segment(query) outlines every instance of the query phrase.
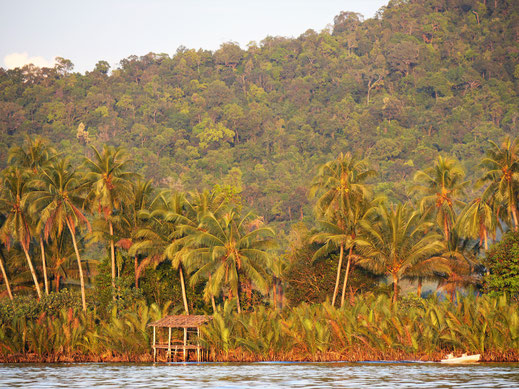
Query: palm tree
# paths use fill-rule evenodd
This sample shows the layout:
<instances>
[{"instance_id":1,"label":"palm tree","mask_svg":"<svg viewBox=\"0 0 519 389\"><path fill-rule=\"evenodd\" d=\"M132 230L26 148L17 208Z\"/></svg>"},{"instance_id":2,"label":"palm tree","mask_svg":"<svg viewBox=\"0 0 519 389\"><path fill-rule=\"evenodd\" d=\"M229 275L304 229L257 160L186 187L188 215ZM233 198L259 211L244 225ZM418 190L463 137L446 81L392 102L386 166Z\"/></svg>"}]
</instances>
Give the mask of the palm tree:
<instances>
[{"instance_id":1,"label":"palm tree","mask_svg":"<svg viewBox=\"0 0 519 389\"><path fill-rule=\"evenodd\" d=\"M49 145L47 141L40 138L33 139L27 135L25 142L25 145L20 147L14 147L9 150L8 159L9 164L25 169L35 174L42 168L48 165L57 155L56 150Z\"/></svg>"},{"instance_id":2,"label":"palm tree","mask_svg":"<svg viewBox=\"0 0 519 389\"><path fill-rule=\"evenodd\" d=\"M488 248L488 243L489 235L494 241L496 236L496 231L498 227L499 223L497 215L491 203L482 197L478 197L469 203L462 211L459 216L457 224L460 232L464 237L478 239L480 248L482 245L486 251Z\"/></svg>"},{"instance_id":3,"label":"palm tree","mask_svg":"<svg viewBox=\"0 0 519 389\"><path fill-rule=\"evenodd\" d=\"M360 251L361 257L358 264L377 274L387 274L392 278L394 290L393 301L397 301L398 293L398 283L401 278L414 272L418 264L429 273L435 270L440 271L448 271L445 265L438 261L437 255L444 251L444 246L439 235L431 231L431 223L425 222L417 212L413 210L407 205L398 204L389 206L381 205L371 210L368 218L361 221L361 232L355 241Z\"/></svg>"},{"instance_id":4,"label":"palm tree","mask_svg":"<svg viewBox=\"0 0 519 389\"><path fill-rule=\"evenodd\" d=\"M180 220L185 221L183 214L183 209L185 202L184 197L180 194L171 194L167 192L162 192L156 197L151 206L152 211L144 210L139 211L140 219L146 222L135 232L135 240L129 252L133 255L142 254L146 255L146 257L137 268L136 273L140 274L143 268L151 264L156 265L168 259L172 261L172 265L179 273L185 314L189 314L189 308L187 299L182 261L180 253L185 241L185 237L180 230Z\"/></svg>"},{"instance_id":5,"label":"palm tree","mask_svg":"<svg viewBox=\"0 0 519 389\"><path fill-rule=\"evenodd\" d=\"M11 300L13 300L13 297L9 280L7 274L6 269L4 264L5 260L5 259L2 246L0 246L0 268L4 282L5 283L7 292L10 299Z\"/></svg>"},{"instance_id":6,"label":"palm tree","mask_svg":"<svg viewBox=\"0 0 519 389\"><path fill-rule=\"evenodd\" d=\"M250 214L241 219L233 212L229 212L219 219L213 213L207 213L203 218L196 233L192 234L189 239L189 250L185 258L186 266L193 273L190 281L191 285L196 285L202 278L207 280L204 290L204 296L207 300L218 295L224 288L228 288L228 295L230 301L236 295L238 312L241 312L239 295L242 278L247 278L261 291L267 291L267 282L265 278L265 270L269 260L268 249L274 247L274 232L271 228L261 227L247 232L245 228L250 216Z\"/></svg>"},{"instance_id":7,"label":"palm tree","mask_svg":"<svg viewBox=\"0 0 519 389\"><path fill-rule=\"evenodd\" d=\"M360 160L349 153L341 154L336 159L321 166L317 175L313 181L309 196L314 197L319 193L315 211L318 217L323 220L322 224L329 227L335 225L335 232L342 231L343 237L324 241L334 244L339 248L339 260L335 285L331 303L334 305L337 297L344 252L345 248L349 248L348 263L343 288L345 290L352 257L353 243L358 222L362 216L359 212L369 197L369 187L363 183L377 173L369 168L368 163L364 160ZM317 235L315 241L322 240L325 236ZM345 300L342 296L341 306ZM327 242L327 250L331 248Z\"/></svg>"},{"instance_id":8,"label":"palm tree","mask_svg":"<svg viewBox=\"0 0 519 389\"><path fill-rule=\"evenodd\" d=\"M27 135L24 146L18 147L14 147L9 151L8 162L10 164L26 170L31 175L36 175L57 156L55 149L49 146L48 142L42 139L38 138L34 140ZM39 237L40 251L42 259L42 266L45 289L45 293L49 295L49 289L47 273L47 268L43 238L41 230L41 224L39 220L39 215L30 215L33 220L32 224L35 226L36 233Z\"/></svg>"},{"instance_id":9,"label":"palm tree","mask_svg":"<svg viewBox=\"0 0 519 389\"><path fill-rule=\"evenodd\" d=\"M94 153L94 159L86 158L85 165L88 170L85 179L91 186L92 189L89 195L92 210L96 210L104 219L108 223L112 276L112 287L115 292L116 267L113 216L114 211L120 209L123 204L127 204L133 201L133 193L131 179L135 177L135 174L127 170L130 161L122 148L116 148L105 145L101 154L95 147L91 147Z\"/></svg>"},{"instance_id":10,"label":"palm tree","mask_svg":"<svg viewBox=\"0 0 519 389\"><path fill-rule=\"evenodd\" d=\"M442 289L446 291L450 294L451 301L453 301L455 292L458 287L466 287L477 284L480 280L475 271L479 263L477 256L477 251L470 247L470 239L462 238L459 233L456 227L462 225L458 222L456 226L452 231L447 247L447 251L441 255L445 259L450 270L439 274L438 289Z\"/></svg>"},{"instance_id":11,"label":"palm tree","mask_svg":"<svg viewBox=\"0 0 519 389\"><path fill-rule=\"evenodd\" d=\"M487 152L487 156L482 160L481 165L486 171L480 181L483 183L489 182L489 186L485 190L484 195L495 200L497 204L502 204L506 206L507 214L503 219L510 223L516 231L519 229L519 222L517 198L519 191L519 138L512 140L507 136L500 146L491 140L491 147Z\"/></svg>"},{"instance_id":12,"label":"palm tree","mask_svg":"<svg viewBox=\"0 0 519 389\"><path fill-rule=\"evenodd\" d=\"M48 239L52 231L56 231L56 235L61 235L65 227L68 228L72 241L77 260L80 280L82 302L83 310L86 311L85 283L81 262L81 259L76 238L76 228L84 225L90 230L90 224L78 205L84 203L85 184L81 182L79 174L72 168L68 159L60 159L52 164L49 168L43 170L40 178L34 180L34 186L39 189L30 193L27 199L33 212L40 212L45 239Z\"/></svg>"},{"instance_id":13,"label":"palm tree","mask_svg":"<svg viewBox=\"0 0 519 389\"><path fill-rule=\"evenodd\" d=\"M426 214L434 214L437 224L443 231L445 243L449 240L449 233L453 226L456 216L454 208L465 204L457 198L464 193L464 189L468 182L463 180L465 173L456 160L446 157L439 156L433 167L423 170L417 172L414 177L415 184L414 190L423 194L420 204L421 211Z\"/></svg>"},{"instance_id":14,"label":"palm tree","mask_svg":"<svg viewBox=\"0 0 519 389\"><path fill-rule=\"evenodd\" d=\"M7 217L3 225L0 229L0 240L9 248L13 239L19 242L22 248L30 270L37 293L39 299L41 296L41 292L36 273L29 252L30 244L32 233L27 210L23 205L22 200L27 193L28 174L15 167L11 167L4 172L2 179L2 192L0 196L0 208Z\"/></svg>"},{"instance_id":15,"label":"palm tree","mask_svg":"<svg viewBox=\"0 0 519 389\"><path fill-rule=\"evenodd\" d=\"M139 214L146 210L150 205L150 199L153 189L151 180L145 181L139 181L133 187L134 193L132 197L134 200L131 204L124 207L121 216L120 228L123 236L116 244L117 246L129 251L133 245L137 240L137 235L139 231L146 226ZM139 274L139 263L138 259L139 255L135 252L134 260L135 287L138 288Z\"/></svg>"}]
</instances>

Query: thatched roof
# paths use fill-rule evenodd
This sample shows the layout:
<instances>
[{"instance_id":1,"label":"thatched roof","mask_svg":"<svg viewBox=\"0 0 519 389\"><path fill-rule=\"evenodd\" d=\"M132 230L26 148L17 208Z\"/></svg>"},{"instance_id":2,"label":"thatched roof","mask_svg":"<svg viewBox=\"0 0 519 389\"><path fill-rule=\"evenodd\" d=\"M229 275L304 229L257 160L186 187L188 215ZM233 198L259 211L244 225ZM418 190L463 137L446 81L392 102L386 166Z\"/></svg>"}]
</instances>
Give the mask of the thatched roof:
<instances>
[{"instance_id":1,"label":"thatched roof","mask_svg":"<svg viewBox=\"0 0 519 389\"><path fill-rule=\"evenodd\" d=\"M204 315L170 315L163 318L155 322L149 323L148 326L158 327L177 328L197 328L206 323L210 321L212 318L208 316Z\"/></svg>"}]
</instances>

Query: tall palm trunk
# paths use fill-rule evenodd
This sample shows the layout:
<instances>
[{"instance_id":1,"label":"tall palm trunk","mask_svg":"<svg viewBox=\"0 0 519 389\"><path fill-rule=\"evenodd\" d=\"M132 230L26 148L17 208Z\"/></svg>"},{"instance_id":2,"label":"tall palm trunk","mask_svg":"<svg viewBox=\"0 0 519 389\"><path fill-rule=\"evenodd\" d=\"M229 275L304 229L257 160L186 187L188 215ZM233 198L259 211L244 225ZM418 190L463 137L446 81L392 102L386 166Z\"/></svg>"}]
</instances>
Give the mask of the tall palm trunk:
<instances>
[{"instance_id":1,"label":"tall palm trunk","mask_svg":"<svg viewBox=\"0 0 519 389\"><path fill-rule=\"evenodd\" d=\"M74 249L76 254L78 264L80 279L81 294L83 311L86 311L85 285L83 273L80 256L75 236L74 230L71 225L69 220L67 218L67 225L69 229L72 238L73 244Z\"/></svg>"},{"instance_id":2,"label":"tall palm trunk","mask_svg":"<svg viewBox=\"0 0 519 389\"><path fill-rule=\"evenodd\" d=\"M12 294L10 285L5 268L3 262L3 254L1 258L0 256L0 269L2 273L2 274L10 300L13 300L13 296Z\"/></svg>"},{"instance_id":3,"label":"tall palm trunk","mask_svg":"<svg viewBox=\"0 0 519 389\"><path fill-rule=\"evenodd\" d=\"M396 274L393 274L393 283L394 291L393 298L393 302L394 304L397 300L398 296L398 278Z\"/></svg>"},{"instance_id":4,"label":"tall palm trunk","mask_svg":"<svg viewBox=\"0 0 519 389\"><path fill-rule=\"evenodd\" d=\"M185 312L188 316L189 314L189 310L188 305L184 278L182 269L182 265L179 265L179 272L181 284L182 295L184 306Z\"/></svg>"},{"instance_id":5,"label":"tall palm trunk","mask_svg":"<svg viewBox=\"0 0 519 389\"><path fill-rule=\"evenodd\" d=\"M512 205L512 214L514 225L514 231L518 231L519 229L519 224L518 219L517 210L515 206L516 205Z\"/></svg>"},{"instance_id":6,"label":"tall palm trunk","mask_svg":"<svg viewBox=\"0 0 519 389\"><path fill-rule=\"evenodd\" d=\"M135 283L135 288L137 289L139 288L138 283L138 278L139 280L138 273L138 255L135 255L134 258L134 265Z\"/></svg>"},{"instance_id":7,"label":"tall palm trunk","mask_svg":"<svg viewBox=\"0 0 519 389\"><path fill-rule=\"evenodd\" d=\"M237 308L238 314L241 313L241 307L239 293L239 289L238 289L236 294L237 304Z\"/></svg>"},{"instance_id":8,"label":"tall palm trunk","mask_svg":"<svg viewBox=\"0 0 519 389\"><path fill-rule=\"evenodd\" d=\"M44 279L45 291L46 295L50 294L49 293L49 287L48 283L47 270L45 254L44 244L42 235L40 233L39 241L40 239L40 246L42 259L42 263Z\"/></svg>"},{"instance_id":9,"label":"tall palm trunk","mask_svg":"<svg viewBox=\"0 0 519 389\"><path fill-rule=\"evenodd\" d=\"M41 299L41 290L38 282L36 273L34 268L30 257L28 251L28 250L22 243L22 247L26 257L33 280L36 288L37 294L39 299Z\"/></svg>"},{"instance_id":10,"label":"tall palm trunk","mask_svg":"<svg viewBox=\"0 0 519 389\"><path fill-rule=\"evenodd\" d=\"M353 248L353 244L349 250L347 265L345 273L345 276L343 284L341 299L341 305L339 306L343 307L345 298L346 288L349 276L350 268L351 264L351 260Z\"/></svg>"},{"instance_id":11,"label":"tall palm trunk","mask_svg":"<svg viewBox=\"0 0 519 389\"><path fill-rule=\"evenodd\" d=\"M332 300L332 306L335 306L335 303L338 291L340 279L340 274L342 266L344 250L344 244L341 243L340 248L340 253L338 266L337 270L336 281L333 295Z\"/></svg>"},{"instance_id":12,"label":"tall palm trunk","mask_svg":"<svg viewBox=\"0 0 519 389\"><path fill-rule=\"evenodd\" d=\"M417 294L419 298L421 297L422 289L423 280L422 277L418 277Z\"/></svg>"},{"instance_id":13,"label":"tall palm trunk","mask_svg":"<svg viewBox=\"0 0 519 389\"><path fill-rule=\"evenodd\" d=\"M109 224L110 243L111 263L112 287L112 296L114 301L116 299L115 290L116 269L115 252L114 240L113 238L114 236L113 225L110 219L108 222Z\"/></svg>"}]
</instances>

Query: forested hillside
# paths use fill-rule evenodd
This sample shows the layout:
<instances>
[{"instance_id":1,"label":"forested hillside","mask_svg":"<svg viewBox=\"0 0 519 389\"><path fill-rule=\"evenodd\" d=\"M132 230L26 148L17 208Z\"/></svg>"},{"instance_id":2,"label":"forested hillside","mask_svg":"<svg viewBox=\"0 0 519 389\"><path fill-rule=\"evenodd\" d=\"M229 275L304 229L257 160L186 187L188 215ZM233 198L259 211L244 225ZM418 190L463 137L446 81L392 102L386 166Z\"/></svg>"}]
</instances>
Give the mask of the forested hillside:
<instances>
[{"instance_id":1,"label":"forested hillside","mask_svg":"<svg viewBox=\"0 0 519 389\"><path fill-rule=\"evenodd\" d=\"M268 37L244 50L232 42L224 44L215 52L180 47L174 55L151 53L142 57L132 56L122 60L118 68L112 70L106 61L99 61L95 69L85 74L73 73L73 63L61 57L54 68L0 69L0 167L5 168L7 151L12 146L21 145L26 134L42 136L51 140L60 151L74 155L91 153L89 146L120 145L129 150L140 173L160 186L178 189L206 188L218 184L231 184L241 191L243 201L270 222L294 220L310 213L307 189L318 165L349 151L365 155L379 173L378 188L391 196L405 197L413 172L431 165L440 152L460 159L470 178L475 175L478 163L488 146L487 140L501 140L505 134L517 135L519 131L519 4L517 0L480 2L468 0L412 0L391 2L373 18L364 21L358 14L343 12L320 32L309 30L297 38Z\"/></svg>"}]
</instances>

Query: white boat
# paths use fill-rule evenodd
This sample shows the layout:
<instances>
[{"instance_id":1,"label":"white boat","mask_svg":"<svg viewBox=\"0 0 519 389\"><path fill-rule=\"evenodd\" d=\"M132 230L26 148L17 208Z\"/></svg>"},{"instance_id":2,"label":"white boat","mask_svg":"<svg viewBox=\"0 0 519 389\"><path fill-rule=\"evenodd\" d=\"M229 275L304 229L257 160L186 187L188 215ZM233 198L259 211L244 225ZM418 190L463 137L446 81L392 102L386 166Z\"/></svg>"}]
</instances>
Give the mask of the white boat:
<instances>
[{"instance_id":1,"label":"white boat","mask_svg":"<svg viewBox=\"0 0 519 389\"><path fill-rule=\"evenodd\" d=\"M452 364L461 363L474 363L479 361L481 356L480 354L470 355L464 354L460 357L454 357L453 354L450 354L446 356L446 358L441 360L441 363L454 363Z\"/></svg>"}]
</instances>

